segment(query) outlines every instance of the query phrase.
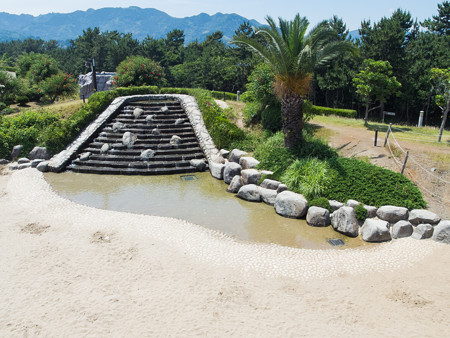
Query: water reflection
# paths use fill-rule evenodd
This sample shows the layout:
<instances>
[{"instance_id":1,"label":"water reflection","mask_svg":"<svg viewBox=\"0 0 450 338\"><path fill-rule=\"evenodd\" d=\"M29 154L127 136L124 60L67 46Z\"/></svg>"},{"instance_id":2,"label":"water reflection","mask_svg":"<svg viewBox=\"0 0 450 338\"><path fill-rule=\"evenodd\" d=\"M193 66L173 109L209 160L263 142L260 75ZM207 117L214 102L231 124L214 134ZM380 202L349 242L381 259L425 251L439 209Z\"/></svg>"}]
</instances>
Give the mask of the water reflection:
<instances>
[{"instance_id":1,"label":"water reflection","mask_svg":"<svg viewBox=\"0 0 450 338\"><path fill-rule=\"evenodd\" d=\"M327 238L342 238L346 243L345 248L366 245L359 239L353 239L337 234L331 227L323 228L309 227L304 220L297 220L284 218L276 214L273 207L260 203L253 203L244 201L226 192L227 185L222 181L212 178L209 173L195 173L197 180L183 180L180 175L158 176L122 176L82 174L67 172L59 174L47 173L45 177L55 191L63 197L78 203L104 209L170 217L182 219L230 234L240 239L279 244L287 246L307 248L332 248L327 242Z\"/></svg>"}]
</instances>

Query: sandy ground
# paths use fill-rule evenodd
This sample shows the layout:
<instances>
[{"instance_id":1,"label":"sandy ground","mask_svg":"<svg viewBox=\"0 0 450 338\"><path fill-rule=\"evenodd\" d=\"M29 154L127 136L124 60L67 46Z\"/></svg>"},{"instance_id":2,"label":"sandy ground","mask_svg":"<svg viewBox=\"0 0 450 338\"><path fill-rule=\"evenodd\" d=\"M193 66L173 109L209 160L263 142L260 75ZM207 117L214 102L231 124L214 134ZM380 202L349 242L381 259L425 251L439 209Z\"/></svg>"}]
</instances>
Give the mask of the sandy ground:
<instances>
[{"instance_id":1,"label":"sandy ground","mask_svg":"<svg viewBox=\"0 0 450 338\"><path fill-rule=\"evenodd\" d=\"M0 176L0 337L62 336L121 337L174 336L246 337L337 336L447 337L450 330L448 311L450 307L450 246L433 242L404 239L378 245L366 250L307 250L237 241L227 236L180 220L100 210L78 205L59 197L52 191L38 171L29 169Z\"/></svg>"}]
</instances>

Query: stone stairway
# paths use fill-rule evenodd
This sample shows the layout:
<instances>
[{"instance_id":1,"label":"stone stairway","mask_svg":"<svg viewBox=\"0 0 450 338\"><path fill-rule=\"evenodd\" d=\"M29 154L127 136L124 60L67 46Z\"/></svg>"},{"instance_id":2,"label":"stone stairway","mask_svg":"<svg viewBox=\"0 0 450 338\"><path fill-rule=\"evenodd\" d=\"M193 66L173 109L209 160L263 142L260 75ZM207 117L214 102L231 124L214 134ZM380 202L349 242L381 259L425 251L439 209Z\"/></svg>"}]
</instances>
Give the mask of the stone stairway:
<instances>
[{"instance_id":1,"label":"stone stairway","mask_svg":"<svg viewBox=\"0 0 450 338\"><path fill-rule=\"evenodd\" d=\"M139 175L156 175L189 173L206 170L206 161L193 129L185 112L179 102L173 101L149 100L151 101L133 102L125 104L105 126L93 135L92 140L79 150L75 159L67 166L67 170L83 173L112 174Z\"/></svg>"}]
</instances>

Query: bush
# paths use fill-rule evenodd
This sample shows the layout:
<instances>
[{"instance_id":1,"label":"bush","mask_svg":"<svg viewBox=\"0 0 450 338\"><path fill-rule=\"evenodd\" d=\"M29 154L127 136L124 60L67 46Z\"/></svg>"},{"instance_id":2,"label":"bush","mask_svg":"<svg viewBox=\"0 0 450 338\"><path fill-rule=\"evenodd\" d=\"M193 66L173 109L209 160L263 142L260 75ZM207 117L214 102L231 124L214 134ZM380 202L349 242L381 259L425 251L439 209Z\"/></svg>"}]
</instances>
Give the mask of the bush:
<instances>
[{"instance_id":1,"label":"bush","mask_svg":"<svg viewBox=\"0 0 450 338\"><path fill-rule=\"evenodd\" d=\"M333 212L333 210L330 205L329 200L323 197L318 197L320 198L315 198L307 202L310 207L313 206L320 207L326 209L331 213Z\"/></svg>"},{"instance_id":2,"label":"bush","mask_svg":"<svg viewBox=\"0 0 450 338\"><path fill-rule=\"evenodd\" d=\"M281 177L281 181L287 185L290 190L304 195L308 200L320 197L325 189L330 184L329 167L327 162L318 160L317 158L308 158L306 159L298 159L290 165Z\"/></svg>"},{"instance_id":3,"label":"bush","mask_svg":"<svg viewBox=\"0 0 450 338\"><path fill-rule=\"evenodd\" d=\"M0 112L4 110L7 106L5 103L1 102L0 103Z\"/></svg>"},{"instance_id":4,"label":"bush","mask_svg":"<svg viewBox=\"0 0 450 338\"><path fill-rule=\"evenodd\" d=\"M263 106L262 103L256 101L254 102L247 102L245 106L242 113L243 115L243 120L246 125L250 125L258 115Z\"/></svg>"},{"instance_id":5,"label":"bush","mask_svg":"<svg viewBox=\"0 0 450 338\"><path fill-rule=\"evenodd\" d=\"M59 71L59 73L46 78L38 84L38 92L48 99L52 104L56 99L58 97L64 97L69 96L75 93L78 87L77 81L73 74L65 74Z\"/></svg>"},{"instance_id":6,"label":"bush","mask_svg":"<svg viewBox=\"0 0 450 338\"><path fill-rule=\"evenodd\" d=\"M272 132L276 132L282 129L281 110L281 108L279 104L278 105L274 104L267 107L263 111L261 114L261 122L264 129Z\"/></svg>"},{"instance_id":7,"label":"bush","mask_svg":"<svg viewBox=\"0 0 450 338\"><path fill-rule=\"evenodd\" d=\"M426 204L419 189L414 184L401 174L355 159L349 158L335 158L328 161L331 168L331 184L327 186L323 194L324 197L341 201L346 201L349 199L354 199L368 205L373 205L378 207L385 205L393 205L405 207L409 209L418 209L425 208Z\"/></svg>"},{"instance_id":8,"label":"bush","mask_svg":"<svg viewBox=\"0 0 450 338\"><path fill-rule=\"evenodd\" d=\"M22 95L18 95L15 100L18 104L18 105L23 107L24 106L29 102L29 98L26 96Z\"/></svg>"},{"instance_id":9,"label":"bush","mask_svg":"<svg viewBox=\"0 0 450 338\"><path fill-rule=\"evenodd\" d=\"M231 100L236 101L237 99L237 94L227 92L215 91L211 91L211 94L214 99L223 100L224 100L224 92L225 94L225 100Z\"/></svg>"},{"instance_id":10,"label":"bush","mask_svg":"<svg viewBox=\"0 0 450 338\"><path fill-rule=\"evenodd\" d=\"M356 217L357 219L362 221L366 219L367 217L368 212L366 208L361 204L357 204L355 208Z\"/></svg>"},{"instance_id":11,"label":"bush","mask_svg":"<svg viewBox=\"0 0 450 338\"><path fill-rule=\"evenodd\" d=\"M160 64L148 58L141 56L130 56L123 60L116 69L117 75L113 77L113 83L119 87L141 86L158 85L162 84L165 76L164 69Z\"/></svg>"},{"instance_id":12,"label":"bush","mask_svg":"<svg viewBox=\"0 0 450 338\"><path fill-rule=\"evenodd\" d=\"M319 106L311 105L310 110L311 115L334 115L349 118L356 118L357 116L357 112L356 110L344 109L332 108Z\"/></svg>"}]
</instances>

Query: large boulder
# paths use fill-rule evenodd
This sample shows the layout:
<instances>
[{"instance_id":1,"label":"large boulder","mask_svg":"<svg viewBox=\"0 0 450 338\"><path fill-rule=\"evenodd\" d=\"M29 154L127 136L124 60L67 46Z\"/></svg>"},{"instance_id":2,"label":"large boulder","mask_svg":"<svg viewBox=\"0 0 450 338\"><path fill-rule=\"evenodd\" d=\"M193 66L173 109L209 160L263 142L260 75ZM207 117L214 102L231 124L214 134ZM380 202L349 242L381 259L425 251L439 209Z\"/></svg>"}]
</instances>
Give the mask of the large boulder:
<instances>
[{"instance_id":1,"label":"large boulder","mask_svg":"<svg viewBox=\"0 0 450 338\"><path fill-rule=\"evenodd\" d=\"M47 172L48 170L48 162L46 161L39 163L36 168L38 171L43 172Z\"/></svg>"},{"instance_id":2,"label":"large boulder","mask_svg":"<svg viewBox=\"0 0 450 338\"><path fill-rule=\"evenodd\" d=\"M391 206L383 206L379 208L378 207L377 214L376 212L377 217L388 222L392 224L397 222L401 220L407 220L408 218L408 209L403 207Z\"/></svg>"},{"instance_id":3,"label":"large boulder","mask_svg":"<svg viewBox=\"0 0 450 338\"><path fill-rule=\"evenodd\" d=\"M21 159L17 159L19 160L17 161L19 165L22 164L30 163L30 159L26 158L19 158Z\"/></svg>"},{"instance_id":4,"label":"large boulder","mask_svg":"<svg viewBox=\"0 0 450 338\"><path fill-rule=\"evenodd\" d=\"M182 138L176 135L173 135L170 140L169 142L172 146L177 147L181 144L182 140L180 139Z\"/></svg>"},{"instance_id":5,"label":"large boulder","mask_svg":"<svg viewBox=\"0 0 450 338\"><path fill-rule=\"evenodd\" d=\"M354 208L358 205L361 204L357 201L352 199L349 199L346 204L347 207L351 207Z\"/></svg>"},{"instance_id":6,"label":"large boulder","mask_svg":"<svg viewBox=\"0 0 450 338\"><path fill-rule=\"evenodd\" d=\"M229 187L227 188L227 192L233 193L237 193L243 185L242 181L242 177L239 175L235 175L237 176L234 176L230 183Z\"/></svg>"},{"instance_id":7,"label":"large boulder","mask_svg":"<svg viewBox=\"0 0 450 338\"><path fill-rule=\"evenodd\" d=\"M243 184L245 185L250 184L255 184L257 185L259 180L261 179L261 175L258 170L254 169L244 169L246 170L241 170L241 175L243 180Z\"/></svg>"},{"instance_id":8,"label":"large boulder","mask_svg":"<svg viewBox=\"0 0 450 338\"><path fill-rule=\"evenodd\" d=\"M133 114L135 118L136 119L140 117L144 112L144 110L140 108L135 108L133 112Z\"/></svg>"},{"instance_id":9,"label":"large boulder","mask_svg":"<svg viewBox=\"0 0 450 338\"><path fill-rule=\"evenodd\" d=\"M331 215L331 223L333 227L336 231L351 237L357 237L359 234L359 225L354 208L345 206L335 211Z\"/></svg>"},{"instance_id":10,"label":"large boulder","mask_svg":"<svg viewBox=\"0 0 450 338\"><path fill-rule=\"evenodd\" d=\"M254 184L249 184L241 187L236 195L240 198L251 202L259 202L261 201L261 197L258 186Z\"/></svg>"},{"instance_id":11,"label":"large boulder","mask_svg":"<svg viewBox=\"0 0 450 338\"><path fill-rule=\"evenodd\" d=\"M225 149L221 149L219 152L219 156L220 154L223 158L227 158L229 156L230 152L230 151Z\"/></svg>"},{"instance_id":12,"label":"large boulder","mask_svg":"<svg viewBox=\"0 0 450 338\"><path fill-rule=\"evenodd\" d=\"M327 209L315 206L311 206L308 210L306 218L307 223L312 226L319 227L325 227L330 225L331 223L330 217L330 213Z\"/></svg>"},{"instance_id":13,"label":"large boulder","mask_svg":"<svg viewBox=\"0 0 450 338\"><path fill-rule=\"evenodd\" d=\"M37 147L37 146L33 148L28 155L28 158L31 160L40 159L47 160L51 158L51 153L45 148L47 147Z\"/></svg>"},{"instance_id":14,"label":"large boulder","mask_svg":"<svg viewBox=\"0 0 450 338\"><path fill-rule=\"evenodd\" d=\"M430 224L420 224L416 227L415 228L411 237L418 240L423 239L431 238L433 234L434 230L433 226Z\"/></svg>"},{"instance_id":15,"label":"large boulder","mask_svg":"<svg viewBox=\"0 0 450 338\"><path fill-rule=\"evenodd\" d=\"M37 168L37 167L39 164L40 163L44 161L43 159L36 159L32 161L31 164L31 168Z\"/></svg>"},{"instance_id":16,"label":"large boulder","mask_svg":"<svg viewBox=\"0 0 450 338\"><path fill-rule=\"evenodd\" d=\"M367 218L372 218L376 217L377 208L373 206L365 205L364 206L364 207L367 211Z\"/></svg>"},{"instance_id":17,"label":"large boulder","mask_svg":"<svg viewBox=\"0 0 450 338\"><path fill-rule=\"evenodd\" d=\"M299 218L305 216L308 208L307 200L303 195L288 191L283 191L277 195L275 200L274 207L277 213L285 217L294 218Z\"/></svg>"},{"instance_id":18,"label":"large boulder","mask_svg":"<svg viewBox=\"0 0 450 338\"><path fill-rule=\"evenodd\" d=\"M244 156L240 158L239 163L243 169L252 169L257 167L257 166L260 162L256 159L252 157L245 157Z\"/></svg>"},{"instance_id":19,"label":"large boulder","mask_svg":"<svg viewBox=\"0 0 450 338\"><path fill-rule=\"evenodd\" d=\"M11 158L13 161L17 159L20 155L23 149L23 145L15 145L12 150L11 154Z\"/></svg>"},{"instance_id":20,"label":"large boulder","mask_svg":"<svg viewBox=\"0 0 450 338\"><path fill-rule=\"evenodd\" d=\"M443 220L445 221L441 221L438 225L434 227L434 232L432 238L436 241L448 244L450 244L450 220Z\"/></svg>"},{"instance_id":21,"label":"large boulder","mask_svg":"<svg viewBox=\"0 0 450 338\"><path fill-rule=\"evenodd\" d=\"M241 167L238 163L234 162L229 162L225 165L224 172L224 182L228 184L230 184L234 176L239 175L240 175L241 171Z\"/></svg>"},{"instance_id":22,"label":"large boulder","mask_svg":"<svg viewBox=\"0 0 450 338\"><path fill-rule=\"evenodd\" d=\"M223 181L225 164L224 164L212 162L210 164L210 171L212 176L217 179L222 180Z\"/></svg>"},{"instance_id":23,"label":"large boulder","mask_svg":"<svg viewBox=\"0 0 450 338\"><path fill-rule=\"evenodd\" d=\"M142 151L140 156L143 161L147 161L155 156L155 151L151 149L147 149L147 150Z\"/></svg>"},{"instance_id":24,"label":"large boulder","mask_svg":"<svg viewBox=\"0 0 450 338\"><path fill-rule=\"evenodd\" d=\"M277 189L277 193L280 193L288 190L288 189L287 185L283 184L279 184Z\"/></svg>"},{"instance_id":25,"label":"large boulder","mask_svg":"<svg viewBox=\"0 0 450 338\"><path fill-rule=\"evenodd\" d=\"M263 188L267 189L271 189L276 191L281 183L278 181L270 179L264 179L260 186Z\"/></svg>"},{"instance_id":26,"label":"large boulder","mask_svg":"<svg viewBox=\"0 0 450 338\"><path fill-rule=\"evenodd\" d=\"M229 158L228 158L230 162L234 162L238 164L239 164L240 158L244 156L248 155L248 153L244 151L242 151L238 149L233 149L229 155Z\"/></svg>"},{"instance_id":27,"label":"large boulder","mask_svg":"<svg viewBox=\"0 0 450 338\"><path fill-rule=\"evenodd\" d=\"M411 236L413 232L413 227L411 223L408 221L403 220L396 222L392 227L392 237L395 239L407 237Z\"/></svg>"},{"instance_id":28,"label":"large boulder","mask_svg":"<svg viewBox=\"0 0 450 338\"><path fill-rule=\"evenodd\" d=\"M267 204L273 206L275 202L277 194L276 190L263 188L260 187L260 192L262 201Z\"/></svg>"},{"instance_id":29,"label":"large boulder","mask_svg":"<svg viewBox=\"0 0 450 338\"><path fill-rule=\"evenodd\" d=\"M0 159L0 165L5 165L9 163L9 161L5 159Z\"/></svg>"},{"instance_id":30,"label":"large boulder","mask_svg":"<svg viewBox=\"0 0 450 338\"><path fill-rule=\"evenodd\" d=\"M434 213L430 211L421 209L415 209L409 212L409 222L414 225L423 224L428 224L435 225L439 223L440 221L440 217Z\"/></svg>"},{"instance_id":31,"label":"large boulder","mask_svg":"<svg viewBox=\"0 0 450 338\"><path fill-rule=\"evenodd\" d=\"M372 219L366 219L362 227L361 226L361 231L362 239L367 242L380 242L387 241L391 240L391 235L389 229L389 224L387 221Z\"/></svg>"},{"instance_id":32,"label":"large boulder","mask_svg":"<svg viewBox=\"0 0 450 338\"><path fill-rule=\"evenodd\" d=\"M137 136L133 133L129 132L125 132L123 135L122 140L123 145L124 145L128 148L132 148L132 147L137 140Z\"/></svg>"}]
</instances>

